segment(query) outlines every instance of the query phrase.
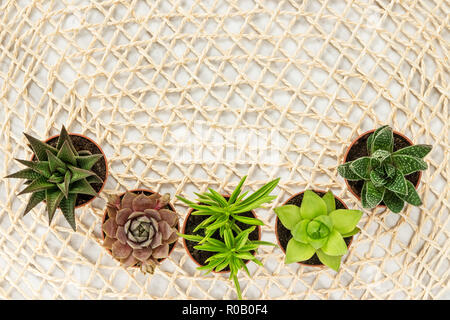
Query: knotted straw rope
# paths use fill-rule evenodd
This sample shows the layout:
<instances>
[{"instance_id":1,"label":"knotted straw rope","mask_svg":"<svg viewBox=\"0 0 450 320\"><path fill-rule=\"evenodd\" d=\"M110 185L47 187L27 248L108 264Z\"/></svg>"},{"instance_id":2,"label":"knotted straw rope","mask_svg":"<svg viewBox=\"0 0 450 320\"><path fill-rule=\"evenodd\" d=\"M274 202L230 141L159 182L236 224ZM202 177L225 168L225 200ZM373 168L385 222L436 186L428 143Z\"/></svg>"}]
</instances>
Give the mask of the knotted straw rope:
<instances>
[{"instance_id":1,"label":"knotted straw rope","mask_svg":"<svg viewBox=\"0 0 450 320\"><path fill-rule=\"evenodd\" d=\"M428 299L449 298L449 125L449 1L439 0L430 1L260 0L205 0L25 1L4 0L0 2L0 141L1 177L21 167L12 158L30 157L22 131L43 139L58 132L62 124L99 142L108 156L110 173L105 192L117 192L140 187L192 197L193 192L211 187L229 193L243 175L248 174L247 190L254 190L275 177L281 176L277 201L256 213L264 221L263 240L275 241L273 207L280 205L291 195L307 188L331 189L352 208L361 208L336 172L346 147L358 134L386 123L418 143L433 143L433 152L426 158L430 168L424 173L418 190L425 204L419 208L409 206L398 216L382 209L366 210L360 225L362 232L355 239L340 271L284 264L281 249L263 247L257 252L266 267L249 264L252 277L239 273L244 297L260 299ZM147 299L167 298L235 299L233 284L223 275L201 275L179 242L177 248L151 278L134 269L125 270L101 248L100 223L105 203L105 193L88 207L77 210L77 233L72 232L60 213L49 228L43 204L23 219L21 215L28 197L16 195L22 186L20 180L0 180L0 296L4 298ZM182 221L188 208L174 201Z\"/></svg>"}]
</instances>

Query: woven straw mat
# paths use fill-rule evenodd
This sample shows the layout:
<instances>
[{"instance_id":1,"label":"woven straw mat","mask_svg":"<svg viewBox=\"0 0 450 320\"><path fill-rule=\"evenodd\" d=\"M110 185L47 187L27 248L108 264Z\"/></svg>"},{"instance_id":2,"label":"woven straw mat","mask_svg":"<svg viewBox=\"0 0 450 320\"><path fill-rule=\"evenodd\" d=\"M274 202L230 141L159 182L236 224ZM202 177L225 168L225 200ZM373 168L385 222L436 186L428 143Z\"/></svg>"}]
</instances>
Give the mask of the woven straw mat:
<instances>
[{"instance_id":1,"label":"woven straw mat","mask_svg":"<svg viewBox=\"0 0 450 320\"><path fill-rule=\"evenodd\" d=\"M227 194L233 190L242 176L249 175L244 189L253 191L274 178L281 177L274 202L255 212L265 222L261 239L276 242L274 207L307 188L330 189L350 207L363 210L360 229L338 273L330 269L284 264L284 255L279 247L261 246L257 253L265 267L249 263L251 278L244 271L239 273L244 299L449 299L449 39L450 2L446 0L377 1L363 0L151 0L62 1L0 0L0 177L24 167L12 159L31 157L23 131L43 140L58 133L63 123L70 132L84 134L100 144L108 157L110 173L104 191L90 205L76 210L77 232L73 232L59 210L49 227L44 204L38 205L29 215L21 217L29 196L16 196L23 186L23 180L0 179L0 298L9 299L236 299L236 292L226 274L208 274L198 271L179 240L175 250L153 275L144 275L137 269L125 269L101 247L101 222L107 193L119 193L129 189L146 188L163 193L169 192L182 224L189 208L173 197L178 194L190 198L210 187ZM364 210L336 172L347 147L359 134L386 124L408 136L415 143L433 144L418 191L424 203L420 208L408 206L398 215L383 208Z\"/></svg>"}]
</instances>

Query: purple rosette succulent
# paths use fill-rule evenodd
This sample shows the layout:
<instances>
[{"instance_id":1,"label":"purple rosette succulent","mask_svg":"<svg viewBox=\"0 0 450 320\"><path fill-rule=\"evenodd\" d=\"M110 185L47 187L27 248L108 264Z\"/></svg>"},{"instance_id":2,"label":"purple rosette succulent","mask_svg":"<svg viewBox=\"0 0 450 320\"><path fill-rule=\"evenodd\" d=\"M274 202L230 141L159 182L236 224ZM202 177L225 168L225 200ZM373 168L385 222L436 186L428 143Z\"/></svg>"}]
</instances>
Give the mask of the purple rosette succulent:
<instances>
[{"instance_id":1,"label":"purple rosette succulent","mask_svg":"<svg viewBox=\"0 0 450 320\"><path fill-rule=\"evenodd\" d=\"M107 204L107 214L108 218L103 222L102 229L106 236L104 240L103 246L111 251L113 257L121 262L125 267L134 266L139 266L143 272L149 273L153 273L156 266L160 260L168 257L169 253L169 245L177 241L178 237L177 233L178 217L175 212L166 208L169 201L169 195L167 194L162 196L155 193L149 196L142 194L137 194L130 192L126 192L122 197L116 196L111 196Z\"/></svg>"}]
</instances>

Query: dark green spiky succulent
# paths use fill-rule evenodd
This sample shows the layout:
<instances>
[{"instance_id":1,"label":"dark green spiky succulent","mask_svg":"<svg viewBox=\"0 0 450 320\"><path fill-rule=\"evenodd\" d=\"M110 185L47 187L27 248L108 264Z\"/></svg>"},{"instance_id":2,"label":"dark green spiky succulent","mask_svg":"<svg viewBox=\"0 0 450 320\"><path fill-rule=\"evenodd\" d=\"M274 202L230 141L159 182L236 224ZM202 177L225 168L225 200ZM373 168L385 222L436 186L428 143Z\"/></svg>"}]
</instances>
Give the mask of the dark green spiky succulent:
<instances>
[{"instance_id":1,"label":"dark green spiky succulent","mask_svg":"<svg viewBox=\"0 0 450 320\"><path fill-rule=\"evenodd\" d=\"M91 170L94 165L104 155L100 154L92 154L88 151L79 151L77 152L67 131L63 125L58 139L56 148L29 135L25 134L35 155L33 161L15 159L19 162L26 166L27 168L7 176L6 178L18 178L26 180L25 184L28 185L19 194L31 193L24 215L42 201L46 201L49 224L51 223L55 212L59 206L64 216L73 229L76 230L74 211L78 194L83 194L97 197L97 193L90 184L97 183L103 183L103 180Z\"/></svg>"},{"instance_id":2,"label":"dark green spiky succulent","mask_svg":"<svg viewBox=\"0 0 450 320\"><path fill-rule=\"evenodd\" d=\"M409 146L393 152L394 144L393 130L388 126L382 126L369 136L367 143L367 147L368 155L346 163L338 167L338 173L345 179L352 181L365 180L361 192L361 202L364 208L374 208L383 201L390 210L395 213L399 213L404 208L404 201L418 207L422 202L414 186L405 176L428 168L427 164L422 160L431 150L432 146L423 144Z\"/></svg>"}]
</instances>

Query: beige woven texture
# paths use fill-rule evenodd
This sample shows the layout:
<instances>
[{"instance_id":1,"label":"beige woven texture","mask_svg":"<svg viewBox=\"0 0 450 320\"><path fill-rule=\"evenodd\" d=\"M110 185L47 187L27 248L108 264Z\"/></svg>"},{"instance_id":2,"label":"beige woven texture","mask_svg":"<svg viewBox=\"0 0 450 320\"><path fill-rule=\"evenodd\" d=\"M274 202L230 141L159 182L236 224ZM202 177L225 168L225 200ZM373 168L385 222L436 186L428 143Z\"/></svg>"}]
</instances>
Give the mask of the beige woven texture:
<instances>
[{"instance_id":1,"label":"beige woven texture","mask_svg":"<svg viewBox=\"0 0 450 320\"><path fill-rule=\"evenodd\" d=\"M355 238L339 272L328 269L285 264L281 249L261 246L257 254L265 267L249 263L251 278L241 271L239 276L245 299L449 299L449 32L450 2L443 0L425 1L255 0L204 0L26 1L0 0L0 173L2 177L22 167L12 159L30 157L22 131L43 139L58 133L64 123L70 132L86 134L102 146L108 158L110 173L104 192L90 205L76 210L78 230L74 233L59 211L49 227L44 205L37 206L28 216L21 218L28 196L15 196L21 190L23 181L0 179L0 297L4 299L236 299L234 288L226 275L203 275L189 258L180 240L174 252L151 277L135 269L123 269L101 246L101 222L107 194L140 187L193 198L195 192L211 187L225 193L232 191L242 176L248 175L246 190L255 190L270 180L281 176L276 202L255 211L264 222L263 240L274 241L275 208L291 195L309 188L330 189L352 208L362 208L336 173L348 144L363 132L387 123L416 142L434 145L426 160L430 167L423 175L418 190L424 203L420 208L409 206L397 215L383 209L365 210L359 225L362 230ZM182 223L189 208L173 200Z\"/></svg>"}]
</instances>

